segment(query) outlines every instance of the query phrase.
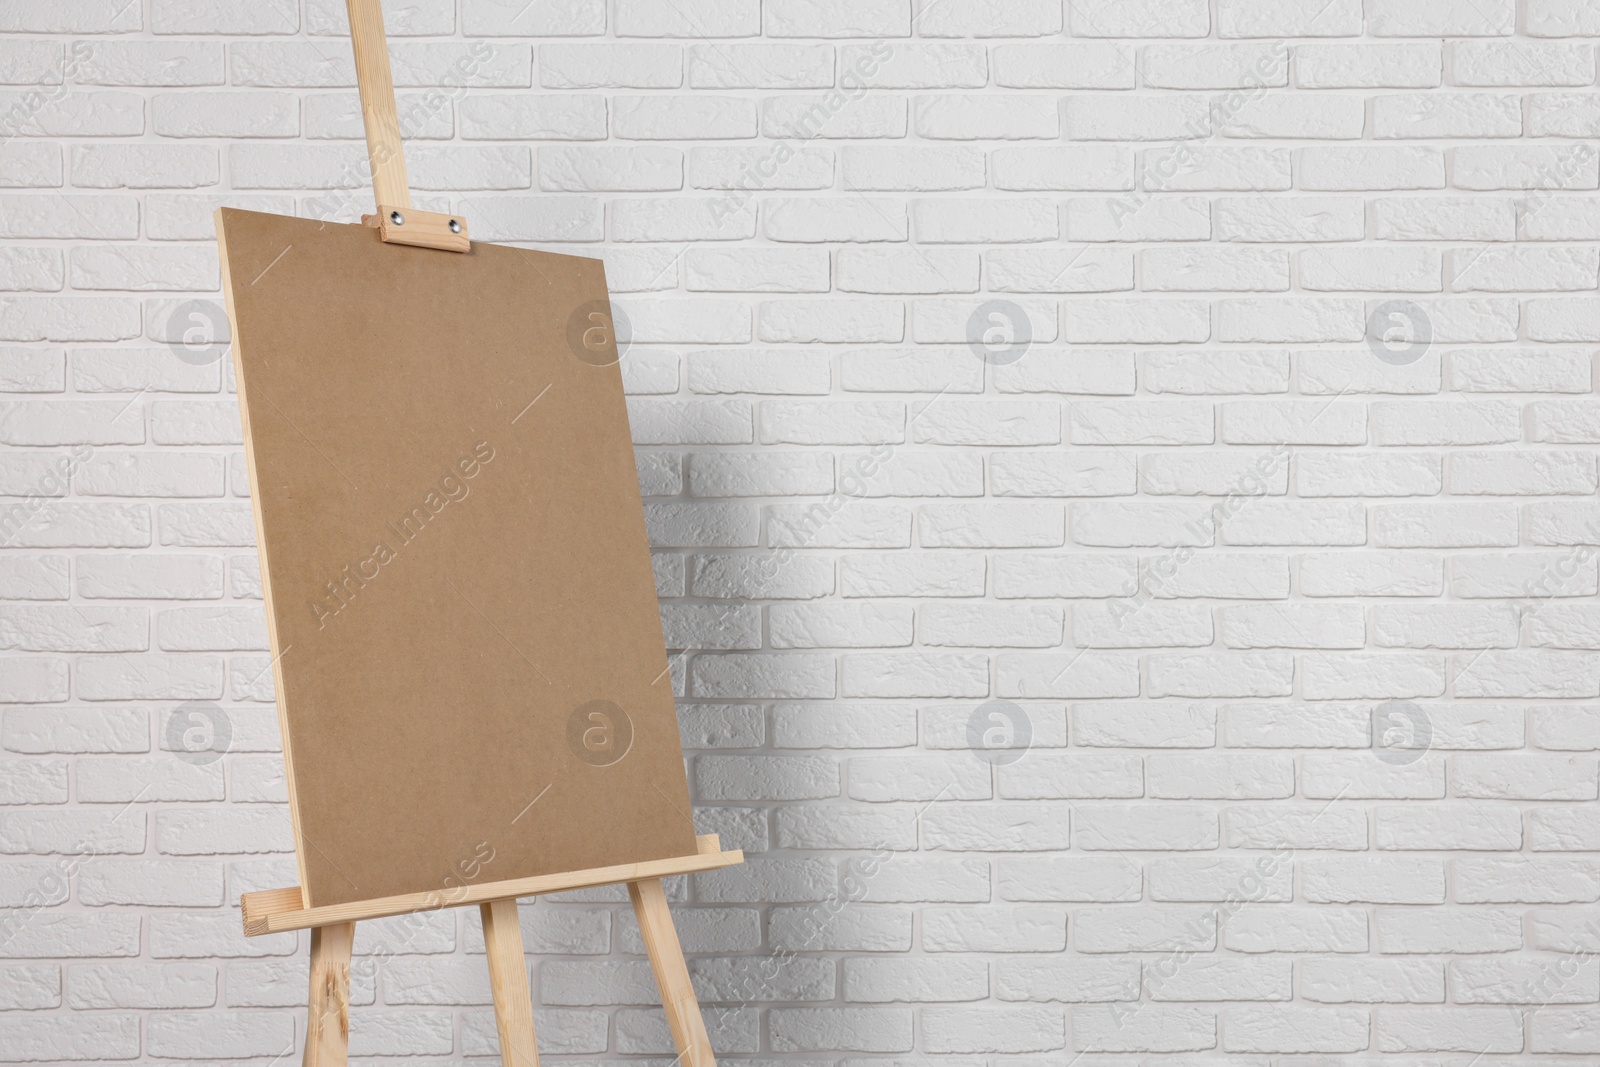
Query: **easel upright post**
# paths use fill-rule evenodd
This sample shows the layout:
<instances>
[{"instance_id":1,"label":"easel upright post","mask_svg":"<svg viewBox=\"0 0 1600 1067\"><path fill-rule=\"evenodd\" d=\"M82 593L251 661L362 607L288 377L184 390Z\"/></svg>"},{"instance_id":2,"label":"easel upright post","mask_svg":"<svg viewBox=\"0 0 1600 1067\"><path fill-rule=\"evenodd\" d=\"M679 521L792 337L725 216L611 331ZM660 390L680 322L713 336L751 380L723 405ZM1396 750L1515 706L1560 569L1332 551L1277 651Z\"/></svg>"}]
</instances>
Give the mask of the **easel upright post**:
<instances>
[{"instance_id":1,"label":"easel upright post","mask_svg":"<svg viewBox=\"0 0 1600 1067\"><path fill-rule=\"evenodd\" d=\"M470 246L465 218L412 209L385 30L382 19L381 0L346 0L376 211L363 219L378 228L383 241L464 253Z\"/></svg>"},{"instance_id":2,"label":"easel upright post","mask_svg":"<svg viewBox=\"0 0 1600 1067\"><path fill-rule=\"evenodd\" d=\"M346 1067L349 1025L349 1000L350 964L355 928L355 922L344 922L311 929L309 1012L303 1059L303 1067Z\"/></svg>"},{"instance_id":3,"label":"easel upright post","mask_svg":"<svg viewBox=\"0 0 1600 1067\"><path fill-rule=\"evenodd\" d=\"M346 0L375 200L381 214L384 209L410 209L411 202L380 0Z\"/></svg>"}]
</instances>

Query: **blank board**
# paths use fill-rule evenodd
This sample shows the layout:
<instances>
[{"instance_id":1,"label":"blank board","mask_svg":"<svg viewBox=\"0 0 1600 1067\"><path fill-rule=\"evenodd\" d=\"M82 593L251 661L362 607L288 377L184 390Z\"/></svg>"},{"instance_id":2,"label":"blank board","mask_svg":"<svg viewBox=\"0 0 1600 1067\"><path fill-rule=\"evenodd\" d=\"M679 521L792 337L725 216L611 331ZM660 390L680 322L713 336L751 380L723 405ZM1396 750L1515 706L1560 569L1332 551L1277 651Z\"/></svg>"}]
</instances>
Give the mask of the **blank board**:
<instances>
[{"instance_id":1,"label":"blank board","mask_svg":"<svg viewBox=\"0 0 1600 1067\"><path fill-rule=\"evenodd\" d=\"M217 215L301 883L308 907L695 854L690 808L602 264L597 260L477 243L465 254L382 243L376 229L222 208Z\"/></svg>"}]
</instances>

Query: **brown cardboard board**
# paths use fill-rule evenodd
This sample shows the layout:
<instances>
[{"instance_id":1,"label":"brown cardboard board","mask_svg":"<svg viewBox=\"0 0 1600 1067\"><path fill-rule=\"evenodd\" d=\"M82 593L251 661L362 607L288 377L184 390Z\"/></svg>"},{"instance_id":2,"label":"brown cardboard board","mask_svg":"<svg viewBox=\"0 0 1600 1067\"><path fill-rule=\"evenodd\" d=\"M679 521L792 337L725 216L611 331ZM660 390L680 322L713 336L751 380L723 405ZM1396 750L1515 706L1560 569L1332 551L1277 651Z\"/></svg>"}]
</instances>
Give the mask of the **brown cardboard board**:
<instances>
[{"instance_id":1,"label":"brown cardboard board","mask_svg":"<svg viewBox=\"0 0 1600 1067\"><path fill-rule=\"evenodd\" d=\"M301 882L308 907L696 853L692 822L622 390L601 262L476 242L465 254L382 243L375 229L221 208L217 215Z\"/></svg>"}]
</instances>

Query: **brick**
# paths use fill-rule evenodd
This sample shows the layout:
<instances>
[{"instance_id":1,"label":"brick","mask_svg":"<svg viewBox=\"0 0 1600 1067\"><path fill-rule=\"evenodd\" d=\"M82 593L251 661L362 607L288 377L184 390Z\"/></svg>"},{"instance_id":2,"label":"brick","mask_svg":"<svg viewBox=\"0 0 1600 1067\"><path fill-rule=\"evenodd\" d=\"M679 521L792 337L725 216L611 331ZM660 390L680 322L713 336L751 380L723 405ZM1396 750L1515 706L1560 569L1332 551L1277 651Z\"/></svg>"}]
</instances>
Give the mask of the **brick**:
<instances>
[{"instance_id":1,"label":"brick","mask_svg":"<svg viewBox=\"0 0 1600 1067\"><path fill-rule=\"evenodd\" d=\"M1134 87L1136 69L1131 51L1122 45L1087 42L1040 44L1007 44L994 46L990 51L995 85L1011 88L1100 89L1125 89ZM926 20L919 20L919 30L928 33Z\"/></svg>"},{"instance_id":2,"label":"brick","mask_svg":"<svg viewBox=\"0 0 1600 1067\"><path fill-rule=\"evenodd\" d=\"M63 176L62 151L60 145L45 143L24 143L12 142L0 147L0 162L4 163L4 171L0 175L0 188L54 187L61 185Z\"/></svg>"},{"instance_id":3,"label":"brick","mask_svg":"<svg viewBox=\"0 0 1600 1067\"><path fill-rule=\"evenodd\" d=\"M1155 96L1136 98L1098 97L1085 94L1068 97L1064 114L1064 131L1073 140L1101 141L1182 140L1208 137L1212 132L1211 117L1203 99L1196 96Z\"/></svg>"},{"instance_id":4,"label":"brick","mask_svg":"<svg viewBox=\"0 0 1600 1067\"><path fill-rule=\"evenodd\" d=\"M1523 128L1520 96L1504 94L1434 94L1392 94L1374 99L1373 135L1381 139L1461 138L1517 137Z\"/></svg>"},{"instance_id":5,"label":"brick","mask_svg":"<svg viewBox=\"0 0 1600 1067\"><path fill-rule=\"evenodd\" d=\"M875 89L983 88L988 80L987 59L984 47L968 44L902 44L892 48L882 43L870 45L845 45L840 48L839 57L840 69L848 87L859 81Z\"/></svg>"},{"instance_id":6,"label":"brick","mask_svg":"<svg viewBox=\"0 0 1600 1067\"><path fill-rule=\"evenodd\" d=\"M1308 860L1300 864L1303 900L1325 903L1437 903L1443 900L1445 880L1443 864L1440 860L1396 857L1361 858L1344 857L1336 860Z\"/></svg>"},{"instance_id":7,"label":"brick","mask_svg":"<svg viewBox=\"0 0 1600 1067\"><path fill-rule=\"evenodd\" d=\"M1177 1052L1215 1047L1218 1020L1213 1009L1165 1006L1145 1008L1130 1018L1125 1010L1095 1006L1074 1009L1074 1044L1082 1051L1130 1052L1134 1051Z\"/></svg>"},{"instance_id":8,"label":"brick","mask_svg":"<svg viewBox=\"0 0 1600 1067\"><path fill-rule=\"evenodd\" d=\"M826 89L834 84L834 51L830 46L815 44L727 44L693 44L688 51L689 85L694 88L739 89Z\"/></svg>"},{"instance_id":9,"label":"brick","mask_svg":"<svg viewBox=\"0 0 1600 1067\"><path fill-rule=\"evenodd\" d=\"M1600 182L1600 159L1574 153L1565 146L1534 146L1485 145L1461 147L1453 150L1452 182L1457 188L1472 190L1532 189L1595 189Z\"/></svg>"},{"instance_id":10,"label":"brick","mask_svg":"<svg viewBox=\"0 0 1600 1067\"><path fill-rule=\"evenodd\" d=\"M1330 4L1309 0L1285 0L1281 2L1257 5L1244 0L1226 0L1218 8L1218 34L1223 37L1272 37L1283 36L1308 37L1359 36L1362 31L1362 7L1353 0L1343 0Z\"/></svg>"},{"instance_id":11,"label":"brick","mask_svg":"<svg viewBox=\"0 0 1600 1067\"><path fill-rule=\"evenodd\" d=\"M1387 1010L1378 1014L1378 1048L1393 1052L1425 1049L1436 1050L1466 1049L1470 1044L1473 1050L1520 1050L1524 1047L1524 1035L1520 1018L1508 1012L1480 1013L1468 1008L1438 1008L1434 1009Z\"/></svg>"},{"instance_id":12,"label":"brick","mask_svg":"<svg viewBox=\"0 0 1600 1067\"><path fill-rule=\"evenodd\" d=\"M1356 148L1356 147L1307 147L1300 152L1301 188L1309 190L1343 191L1373 189L1441 189L1445 187L1443 155L1438 149L1382 146Z\"/></svg>"},{"instance_id":13,"label":"brick","mask_svg":"<svg viewBox=\"0 0 1600 1067\"><path fill-rule=\"evenodd\" d=\"M1053 1007L997 1008L986 1007L956 1008L925 1008L922 1013L924 1040L930 1051L937 1053L1007 1052L1016 1053L1061 1049L1065 1043L1064 1011Z\"/></svg>"},{"instance_id":14,"label":"brick","mask_svg":"<svg viewBox=\"0 0 1600 1067\"><path fill-rule=\"evenodd\" d=\"M1366 951L1369 944L1366 910L1282 905L1265 905L1243 909L1229 920L1225 928L1225 945L1232 950L1250 953L1272 952L1353 953Z\"/></svg>"},{"instance_id":15,"label":"brick","mask_svg":"<svg viewBox=\"0 0 1600 1067\"><path fill-rule=\"evenodd\" d=\"M1478 36L1509 35L1513 30L1515 19L1515 5L1505 0L1496 0L1479 9L1463 10L1441 0L1425 0L1415 3L1406 3L1401 0L1378 0L1368 14L1370 31L1378 36Z\"/></svg>"},{"instance_id":16,"label":"brick","mask_svg":"<svg viewBox=\"0 0 1600 1067\"><path fill-rule=\"evenodd\" d=\"M71 1015L21 1016L0 1020L0 1038L6 1042L8 1053L18 1060L80 1060L102 1058L130 1058L140 1054L139 1016L131 1013L101 1015L102 1022L92 1028L83 1028Z\"/></svg>"},{"instance_id":17,"label":"brick","mask_svg":"<svg viewBox=\"0 0 1600 1067\"><path fill-rule=\"evenodd\" d=\"M911 1012L903 1008L785 1008L773 1010L769 1017L773 1048L777 1051L816 1051L903 1052L911 1049Z\"/></svg>"},{"instance_id":18,"label":"brick","mask_svg":"<svg viewBox=\"0 0 1600 1067\"><path fill-rule=\"evenodd\" d=\"M1359 1052L1369 1047L1369 1013L1363 1009L1290 1006L1229 1008L1225 1014L1226 1039L1223 1045L1227 1051L1260 1053Z\"/></svg>"},{"instance_id":19,"label":"brick","mask_svg":"<svg viewBox=\"0 0 1600 1067\"><path fill-rule=\"evenodd\" d=\"M682 84L684 64L682 48L670 45L650 44L545 44L538 47L537 58L539 84L546 88L569 89L602 88L677 88ZM531 28L524 32L535 33Z\"/></svg>"},{"instance_id":20,"label":"brick","mask_svg":"<svg viewBox=\"0 0 1600 1067\"><path fill-rule=\"evenodd\" d=\"M1051 0L1026 0L1001 6L979 0L970 1L920 9L915 21L918 34L930 37L1005 37L1048 36L1060 32L1063 25L1061 8Z\"/></svg>"},{"instance_id":21,"label":"brick","mask_svg":"<svg viewBox=\"0 0 1600 1067\"><path fill-rule=\"evenodd\" d=\"M947 94L917 97L913 102L912 124L918 136L933 140L1003 139L1007 140L1052 139L1058 136L1063 126L1053 99L1029 95L1014 95L1009 99L971 95Z\"/></svg>"},{"instance_id":22,"label":"brick","mask_svg":"<svg viewBox=\"0 0 1600 1067\"><path fill-rule=\"evenodd\" d=\"M1210 23L1208 6L1195 0L1181 0L1175 3L1163 3L1156 0L1144 0L1110 9L1089 0L1067 0L1069 24L1074 35L1090 37L1204 37L1208 32Z\"/></svg>"},{"instance_id":23,"label":"brick","mask_svg":"<svg viewBox=\"0 0 1600 1067\"><path fill-rule=\"evenodd\" d=\"M1585 132L1594 128L1596 118L1593 103L1585 94L1551 93L1541 93L1532 98L1529 114L1529 130L1540 135L1573 136L1584 136Z\"/></svg>"},{"instance_id":24,"label":"brick","mask_svg":"<svg viewBox=\"0 0 1600 1067\"><path fill-rule=\"evenodd\" d=\"M1125 960L1079 960L1070 968L1059 965L1059 961L1042 958L1022 958L1022 960L1003 960L995 966L995 986L1001 1000L1062 1000L1066 1001L1133 1000L1139 996L1139 970ZM1062 941L1066 941L1066 928L1062 928ZM1034 947L1041 949L1046 946L1035 941Z\"/></svg>"},{"instance_id":25,"label":"brick","mask_svg":"<svg viewBox=\"0 0 1600 1067\"><path fill-rule=\"evenodd\" d=\"M924 911L923 948L929 952L966 951L1003 952L1060 951L1066 947L1066 914L1059 909L990 907L983 909L928 909ZM1132 970L1127 967L1089 967L1081 983L1049 965L1051 961L1035 958L1001 962L997 967L996 992L1002 1000L1067 999L1049 994L1072 988L1102 990L1115 986L1119 992L1128 990Z\"/></svg>"},{"instance_id":26,"label":"brick","mask_svg":"<svg viewBox=\"0 0 1600 1067\"><path fill-rule=\"evenodd\" d=\"M593 0L582 0L530 9L508 0L468 0L462 6L462 31L469 36L570 35L574 36L599 35L605 31L605 6Z\"/></svg>"},{"instance_id":27,"label":"brick","mask_svg":"<svg viewBox=\"0 0 1600 1067\"><path fill-rule=\"evenodd\" d=\"M1345 97L1320 100L1306 96L1266 93L1248 99L1235 110L1221 115L1217 131L1227 137L1281 139L1309 135L1328 140L1354 140L1361 137L1365 129L1365 112L1355 97Z\"/></svg>"},{"instance_id":28,"label":"brick","mask_svg":"<svg viewBox=\"0 0 1600 1067\"><path fill-rule=\"evenodd\" d=\"M1219 89L1281 87L1288 85L1288 50L1281 45L1235 44L1152 44L1144 48L1141 59L1145 85L1153 88L1176 89Z\"/></svg>"},{"instance_id":29,"label":"brick","mask_svg":"<svg viewBox=\"0 0 1600 1067\"><path fill-rule=\"evenodd\" d=\"M1456 960L1449 964L1450 976L1456 990L1456 1000L1460 1003L1544 1003L1591 1003L1600 998L1600 976L1592 967L1584 966L1556 969L1522 961L1476 960Z\"/></svg>"},{"instance_id":30,"label":"brick","mask_svg":"<svg viewBox=\"0 0 1600 1067\"><path fill-rule=\"evenodd\" d=\"M1323 1003L1443 1003L1445 990L1443 969L1434 961L1412 960L1317 959L1306 963L1302 970L1302 992L1307 999Z\"/></svg>"}]
</instances>

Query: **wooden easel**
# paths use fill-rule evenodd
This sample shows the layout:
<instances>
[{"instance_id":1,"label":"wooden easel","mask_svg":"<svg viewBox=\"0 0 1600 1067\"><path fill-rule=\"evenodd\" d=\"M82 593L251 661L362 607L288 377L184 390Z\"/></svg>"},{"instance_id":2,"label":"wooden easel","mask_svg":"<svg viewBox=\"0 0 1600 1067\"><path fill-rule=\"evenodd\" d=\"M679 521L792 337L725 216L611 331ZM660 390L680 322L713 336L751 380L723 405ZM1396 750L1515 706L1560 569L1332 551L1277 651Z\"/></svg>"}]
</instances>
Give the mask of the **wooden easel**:
<instances>
[{"instance_id":1,"label":"wooden easel","mask_svg":"<svg viewBox=\"0 0 1600 1067\"><path fill-rule=\"evenodd\" d=\"M306 1067L345 1067L348 1049L350 964L356 921L479 904L502 1058L505 1067L538 1067L530 990L517 907L518 897L626 882L678 1056L689 1067L714 1067L713 1053L669 911L661 878L742 863L742 851L721 851L716 834L697 837L697 854L566 873L456 886L448 889L310 908L300 886L244 894L241 903L245 936L311 929L309 1012L303 1062ZM347 0L377 212L362 221L379 229L383 241L464 253L471 248L464 218L416 210L411 207L380 0Z\"/></svg>"},{"instance_id":2,"label":"wooden easel","mask_svg":"<svg viewBox=\"0 0 1600 1067\"><path fill-rule=\"evenodd\" d=\"M710 870L743 862L742 851L721 851L717 835L701 835L694 856L489 883L318 908L305 908L300 886L244 894L241 903L246 937L311 928L309 1015L303 1067L343 1067L347 1062L350 960L356 921L479 903L504 1067L537 1067L538 1061L525 957L516 898L625 882L662 998L665 1014L679 1058L689 1067L714 1067L713 1055L660 879L671 875Z\"/></svg>"}]
</instances>

